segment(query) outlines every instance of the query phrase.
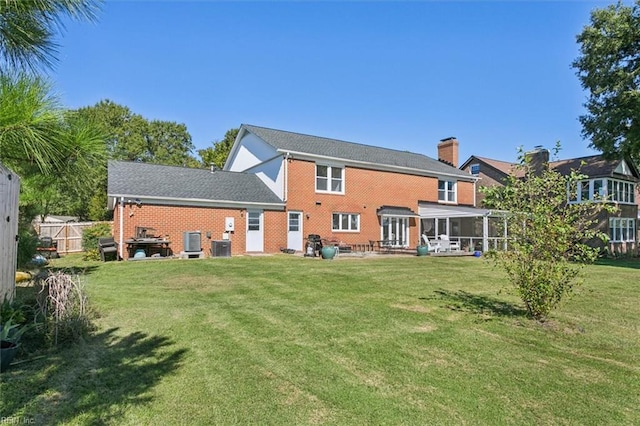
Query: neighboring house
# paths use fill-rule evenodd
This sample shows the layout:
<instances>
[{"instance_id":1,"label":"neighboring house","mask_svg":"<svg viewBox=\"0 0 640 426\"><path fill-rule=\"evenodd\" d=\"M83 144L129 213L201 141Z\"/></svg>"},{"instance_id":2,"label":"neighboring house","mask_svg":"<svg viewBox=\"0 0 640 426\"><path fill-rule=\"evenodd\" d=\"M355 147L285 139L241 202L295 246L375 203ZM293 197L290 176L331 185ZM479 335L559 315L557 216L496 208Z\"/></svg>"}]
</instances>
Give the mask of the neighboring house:
<instances>
[{"instance_id":1,"label":"neighboring house","mask_svg":"<svg viewBox=\"0 0 640 426\"><path fill-rule=\"evenodd\" d=\"M638 194L639 171L632 161L626 159L618 160L608 160L600 155L596 155L549 162L549 151L538 147L529 153L534 161L540 164L548 163L549 167L562 175L566 175L575 170L589 177L579 183L576 193L567 194L567 202L576 203L606 199L617 205L618 210L615 214L602 213L598 220L598 228L610 236L609 249L615 253L629 253L636 252L638 248L638 219L640 219L638 205L640 201ZM523 177L523 170L515 168L515 164L476 156L472 156L459 168L479 178L476 197L480 206L484 195L479 192L480 188L505 184L510 173L515 172L516 177Z\"/></svg>"},{"instance_id":2,"label":"neighboring house","mask_svg":"<svg viewBox=\"0 0 640 426\"><path fill-rule=\"evenodd\" d=\"M474 209L476 177L458 169L458 142L453 138L444 139L438 146L439 161L424 155L249 125L242 125L223 171L214 171L112 161L109 165L108 195L114 214L114 235L119 242L134 235L136 227L150 227L171 240L174 253L183 251L182 232L199 230L203 235L203 249L208 252L206 236L214 240L229 239L232 243L231 253L274 253L285 247L302 252L308 235L313 234L347 245L367 244L371 241L385 240L398 247L414 247L419 244L421 231L429 235L444 234L460 239L464 246L489 247L490 211ZM234 225L232 231L226 228L230 219ZM500 230L494 242L505 236ZM466 245L461 237L467 237Z\"/></svg>"}]
</instances>

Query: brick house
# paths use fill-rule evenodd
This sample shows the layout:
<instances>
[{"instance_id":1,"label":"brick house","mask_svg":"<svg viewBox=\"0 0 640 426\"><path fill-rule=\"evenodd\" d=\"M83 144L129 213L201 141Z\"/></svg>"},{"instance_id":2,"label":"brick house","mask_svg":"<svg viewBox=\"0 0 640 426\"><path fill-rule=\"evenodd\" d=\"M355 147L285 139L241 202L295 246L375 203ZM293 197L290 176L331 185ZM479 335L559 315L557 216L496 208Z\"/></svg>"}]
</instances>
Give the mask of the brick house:
<instances>
[{"instance_id":1,"label":"brick house","mask_svg":"<svg viewBox=\"0 0 640 426\"><path fill-rule=\"evenodd\" d=\"M638 249L638 223L640 219L638 189L640 174L635 164L629 159L609 160L600 155L591 156L554 161L549 161L549 151L540 146L526 155L532 155L532 161L547 165L552 169L563 175L569 174L572 170L576 170L588 177L580 182L576 193L567 194L567 203L577 203L606 198L617 205L618 210L615 214L602 213L598 218L598 228L610 236L609 249L612 253L635 253ZM472 156L461 165L460 169L478 177L476 200L482 205L483 194L479 192L480 188L504 185L511 172L518 177L524 177L523 171L514 167L516 164L477 156Z\"/></svg>"},{"instance_id":2,"label":"brick house","mask_svg":"<svg viewBox=\"0 0 640 426\"><path fill-rule=\"evenodd\" d=\"M285 205L256 175L215 170L198 169L133 162L108 161L108 190L109 208L114 210L113 236L120 243L119 252L122 258L127 258L123 242L136 236L136 228L153 228L153 232L171 241L171 248L174 253L183 252L183 232L200 231L202 238L202 250L207 251L211 241L233 237L232 249L235 254L242 253L245 241L244 224L247 219L246 212L252 209L260 209L271 222L281 221ZM272 251L277 249L277 245L268 244L265 250Z\"/></svg>"},{"instance_id":3,"label":"brick house","mask_svg":"<svg viewBox=\"0 0 640 426\"><path fill-rule=\"evenodd\" d=\"M250 125L242 125L223 170L215 171L113 161L109 163L108 195L114 214L114 235L119 242L133 235L137 226L152 227L172 241L172 251L176 253L183 250L182 232L197 230L203 234L203 249L207 250L208 240L230 239L232 254L278 252L283 247L303 251L307 236L312 233L347 246L384 240L397 247L414 247L419 244L421 232L431 235L445 234L460 238L465 228L459 218L477 218L481 224L471 223L474 238L481 242L490 211L474 209L476 177L458 168L458 141L454 138L443 139L438 146L438 160L425 155ZM234 229L226 228L230 220Z\"/></svg>"}]
</instances>

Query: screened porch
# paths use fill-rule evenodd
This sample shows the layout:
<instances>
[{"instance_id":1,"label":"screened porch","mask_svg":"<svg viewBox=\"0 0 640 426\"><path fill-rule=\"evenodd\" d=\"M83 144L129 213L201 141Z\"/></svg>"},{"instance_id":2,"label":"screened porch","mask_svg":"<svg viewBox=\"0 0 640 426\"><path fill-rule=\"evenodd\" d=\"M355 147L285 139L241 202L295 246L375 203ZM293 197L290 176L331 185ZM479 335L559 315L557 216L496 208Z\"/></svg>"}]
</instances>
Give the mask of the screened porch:
<instances>
[{"instance_id":1,"label":"screened porch","mask_svg":"<svg viewBox=\"0 0 640 426\"><path fill-rule=\"evenodd\" d=\"M420 235L425 234L431 240L436 240L442 235L448 236L450 241L458 241L461 251L487 251L491 249L502 250L507 249L507 232L505 216L505 212L461 206L445 206L438 204L420 203L418 211L420 224L419 229Z\"/></svg>"}]
</instances>

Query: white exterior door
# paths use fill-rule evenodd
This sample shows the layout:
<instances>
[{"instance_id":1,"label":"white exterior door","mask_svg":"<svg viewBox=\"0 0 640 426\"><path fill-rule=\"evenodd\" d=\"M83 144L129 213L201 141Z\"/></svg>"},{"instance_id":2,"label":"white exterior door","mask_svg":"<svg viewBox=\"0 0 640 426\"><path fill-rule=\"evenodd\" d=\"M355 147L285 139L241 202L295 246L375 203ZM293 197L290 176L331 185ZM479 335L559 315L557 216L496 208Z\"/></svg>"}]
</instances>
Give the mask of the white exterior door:
<instances>
[{"instance_id":1,"label":"white exterior door","mask_svg":"<svg viewBox=\"0 0 640 426\"><path fill-rule=\"evenodd\" d=\"M264 250L263 210L247 210L246 239L246 252L263 252Z\"/></svg>"},{"instance_id":2,"label":"white exterior door","mask_svg":"<svg viewBox=\"0 0 640 426\"><path fill-rule=\"evenodd\" d=\"M404 247L408 246L409 236L409 220L405 217L383 217L382 222L381 234L382 240L385 240L391 246L400 247Z\"/></svg>"},{"instance_id":3,"label":"white exterior door","mask_svg":"<svg viewBox=\"0 0 640 426\"><path fill-rule=\"evenodd\" d=\"M302 212L294 212L290 211L288 214L288 231L287 248L294 249L298 251L303 250Z\"/></svg>"}]
</instances>

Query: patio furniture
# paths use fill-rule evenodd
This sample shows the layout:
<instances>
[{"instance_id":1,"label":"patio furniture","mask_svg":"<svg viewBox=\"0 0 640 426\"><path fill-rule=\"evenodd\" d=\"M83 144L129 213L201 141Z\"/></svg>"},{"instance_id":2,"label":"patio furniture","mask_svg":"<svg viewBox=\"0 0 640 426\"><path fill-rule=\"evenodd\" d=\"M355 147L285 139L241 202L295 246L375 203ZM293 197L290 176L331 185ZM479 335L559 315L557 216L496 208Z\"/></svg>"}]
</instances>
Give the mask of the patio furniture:
<instances>
[{"instance_id":1,"label":"patio furniture","mask_svg":"<svg viewBox=\"0 0 640 426\"><path fill-rule=\"evenodd\" d=\"M101 261L106 262L109 257L113 257L113 260L118 260L117 244L113 237L106 237L104 238L99 238L98 242L98 246L100 254Z\"/></svg>"},{"instance_id":2,"label":"patio furniture","mask_svg":"<svg viewBox=\"0 0 640 426\"><path fill-rule=\"evenodd\" d=\"M440 243L431 244L430 240L429 240L427 235L423 234L422 239L424 243L427 247L427 252L432 252L437 253L440 251L441 247Z\"/></svg>"},{"instance_id":3,"label":"patio furniture","mask_svg":"<svg viewBox=\"0 0 640 426\"><path fill-rule=\"evenodd\" d=\"M128 258L131 259L136 259L152 257L167 257L171 256L172 252L170 247L171 241L163 238L150 238L136 238L124 240L127 246ZM140 255L136 258L135 253L141 249L145 256ZM188 252L191 253L197 254L200 252Z\"/></svg>"},{"instance_id":4,"label":"patio furniture","mask_svg":"<svg viewBox=\"0 0 640 426\"><path fill-rule=\"evenodd\" d=\"M57 251L57 241L54 241L51 237L43 236L38 239L36 250L38 254L42 255L46 259L56 258L60 257Z\"/></svg>"},{"instance_id":5,"label":"patio furniture","mask_svg":"<svg viewBox=\"0 0 640 426\"><path fill-rule=\"evenodd\" d=\"M450 240L448 235L443 234L439 236L439 237L442 242L446 242L448 252L449 251L455 250L456 251L460 251L460 245L459 241L452 241Z\"/></svg>"}]
</instances>

